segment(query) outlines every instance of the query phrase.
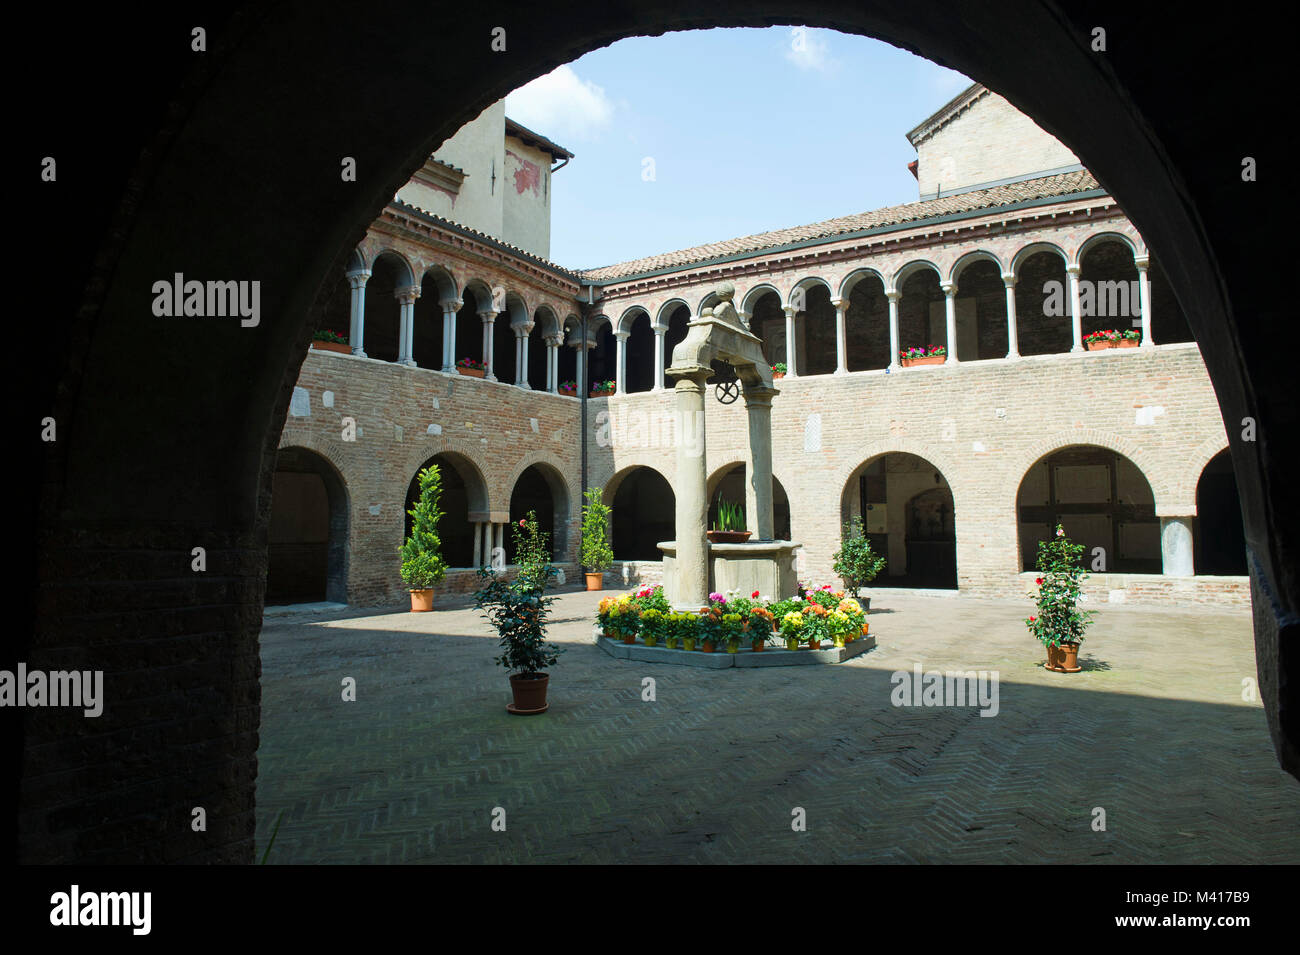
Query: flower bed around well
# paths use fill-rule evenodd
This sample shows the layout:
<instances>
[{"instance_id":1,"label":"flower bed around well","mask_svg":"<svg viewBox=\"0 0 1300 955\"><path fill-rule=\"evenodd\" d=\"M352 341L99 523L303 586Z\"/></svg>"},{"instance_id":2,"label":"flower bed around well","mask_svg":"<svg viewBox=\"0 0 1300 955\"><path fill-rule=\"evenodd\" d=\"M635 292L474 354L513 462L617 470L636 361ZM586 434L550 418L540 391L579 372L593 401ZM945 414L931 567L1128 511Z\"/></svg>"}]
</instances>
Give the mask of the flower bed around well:
<instances>
[{"instance_id":1,"label":"flower bed around well","mask_svg":"<svg viewBox=\"0 0 1300 955\"><path fill-rule=\"evenodd\" d=\"M744 645L756 651L768 646L791 650L822 647L825 640L841 647L868 633L867 615L858 601L826 585L815 590L800 586L798 596L776 602L756 591L747 597L734 593L710 593L708 605L696 611L673 612L659 585L619 596L607 597L600 602L597 617L603 635L614 640L687 651L738 652Z\"/></svg>"}]
</instances>

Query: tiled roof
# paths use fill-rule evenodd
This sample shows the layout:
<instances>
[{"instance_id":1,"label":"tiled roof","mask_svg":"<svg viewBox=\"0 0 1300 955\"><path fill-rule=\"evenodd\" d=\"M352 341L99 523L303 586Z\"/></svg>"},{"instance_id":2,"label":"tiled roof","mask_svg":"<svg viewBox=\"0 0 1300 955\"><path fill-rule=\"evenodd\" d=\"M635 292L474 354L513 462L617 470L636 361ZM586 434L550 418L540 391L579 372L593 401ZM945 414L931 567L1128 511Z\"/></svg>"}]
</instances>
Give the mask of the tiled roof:
<instances>
[{"instance_id":1,"label":"tiled roof","mask_svg":"<svg viewBox=\"0 0 1300 955\"><path fill-rule=\"evenodd\" d=\"M645 257L604 267L578 271L581 278L597 282L608 282L638 274L681 267L716 258L747 253L757 253L767 249L808 240L831 239L838 235L874 228L999 207L1032 200L1079 193L1101 188L1088 170L1078 170L937 198L924 200L827 220L821 222L742 237Z\"/></svg>"},{"instance_id":2,"label":"tiled roof","mask_svg":"<svg viewBox=\"0 0 1300 955\"><path fill-rule=\"evenodd\" d=\"M389 203L390 209L407 214L415 214L434 224L453 229L484 243L498 247L522 259L526 259L547 269L561 274L575 281L581 277L575 270L566 268L499 238L431 212L400 199L395 199Z\"/></svg>"}]
</instances>

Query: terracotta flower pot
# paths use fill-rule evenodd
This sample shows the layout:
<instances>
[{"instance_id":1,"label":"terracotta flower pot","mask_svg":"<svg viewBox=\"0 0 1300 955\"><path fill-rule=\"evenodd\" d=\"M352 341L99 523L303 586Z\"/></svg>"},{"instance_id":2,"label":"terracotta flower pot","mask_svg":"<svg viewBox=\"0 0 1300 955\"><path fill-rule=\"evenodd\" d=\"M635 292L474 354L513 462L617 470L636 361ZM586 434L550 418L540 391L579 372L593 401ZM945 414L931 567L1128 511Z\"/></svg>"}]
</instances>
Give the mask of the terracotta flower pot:
<instances>
[{"instance_id":1,"label":"terracotta flower pot","mask_svg":"<svg viewBox=\"0 0 1300 955\"><path fill-rule=\"evenodd\" d=\"M1122 348L1131 348L1138 347L1140 343L1138 340L1130 339L1121 339L1121 340L1113 344L1113 347Z\"/></svg>"},{"instance_id":2,"label":"terracotta flower pot","mask_svg":"<svg viewBox=\"0 0 1300 955\"><path fill-rule=\"evenodd\" d=\"M636 634L633 632L624 632L622 639L624 644L634 644L636 641Z\"/></svg>"},{"instance_id":3,"label":"terracotta flower pot","mask_svg":"<svg viewBox=\"0 0 1300 955\"><path fill-rule=\"evenodd\" d=\"M710 653L714 652L714 643L709 640L703 640L701 647L701 651L705 653Z\"/></svg>"},{"instance_id":4,"label":"terracotta flower pot","mask_svg":"<svg viewBox=\"0 0 1300 955\"><path fill-rule=\"evenodd\" d=\"M482 369L467 368L458 366L457 370L461 375L478 378L485 378L486 370Z\"/></svg>"},{"instance_id":5,"label":"terracotta flower pot","mask_svg":"<svg viewBox=\"0 0 1300 955\"><path fill-rule=\"evenodd\" d=\"M1115 343L1108 340L1102 340L1089 342L1085 345L1088 351L1092 351L1107 350L1113 347Z\"/></svg>"},{"instance_id":6,"label":"terracotta flower pot","mask_svg":"<svg viewBox=\"0 0 1300 955\"><path fill-rule=\"evenodd\" d=\"M612 390L607 390L593 391L590 393L590 397L595 398L612 396L615 392Z\"/></svg>"},{"instance_id":7,"label":"terracotta flower pot","mask_svg":"<svg viewBox=\"0 0 1300 955\"><path fill-rule=\"evenodd\" d=\"M425 589L413 589L409 591L411 600L411 612L425 612L432 611L433 607L433 596L434 592L432 588Z\"/></svg>"},{"instance_id":8,"label":"terracotta flower pot","mask_svg":"<svg viewBox=\"0 0 1300 955\"><path fill-rule=\"evenodd\" d=\"M900 360L901 366L906 367L929 365L943 365L946 361L946 356L935 355L918 358L905 358Z\"/></svg>"},{"instance_id":9,"label":"terracotta flower pot","mask_svg":"<svg viewBox=\"0 0 1300 955\"><path fill-rule=\"evenodd\" d=\"M821 648L821 639L809 638L807 644L808 649L813 650L817 650Z\"/></svg>"},{"instance_id":10,"label":"terracotta flower pot","mask_svg":"<svg viewBox=\"0 0 1300 955\"><path fill-rule=\"evenodd\" d=\"M587 591L599 591L603 589L603 573L585 573L586 587Z\"/></svg>"},{"instance_id":11,"label":"terracotta flower pot","mask_svg":"<svg viewBox=\"0 0 1300 955\"><path fill-rule=\"evenodd\" d=\"M1048 645L1047 650L1048 660L1045 668L1058 672L1080 672L1082 668L1078 665L1077 658L1079 643L1062 643L1054 647Z\"/></svg>"},{"instance_id":12,"label":"terracotta flower pot","mask_svg":"<svg viewBox=\"0 0 1300 955\"><path fill-rule=\"evenodd\" d=\"M535 678L530 678L520 675L514 675L509 678L513 697L513 706L506 708L513 713L526 714L542 712L547 708L547 692L549 680L549 674L541 674Z\"/></svg>"},{"instance_id":13,"label":"terracotta flower pot","mask_svg":"<svg viewBox=\"0 0 1300 955\"><path fill-rule=\"evenodd\" d=\"M742 543L748 540L752 532L748 531L726 531L710 530L705 533L709 541L717 544Z\"/></svg>"},{"instance_id":14,"label":"terracotta flower pot","mask_svg":"<svg viewBox=\"0 0 1300 955\"><path fill-rule=\"evenodd\" d=\"M351 354L351 346L345 343L321 341L313 341L310 346L316 350L329 351L344 354Z\"/></svg>"},{"instance_id":15,"label":"terracotta flower pot","mask_svg":"<svg viewBox=\"0 0 1300 955\"><path fill-rule=\"evenodd\" d=\"M753 652L763 652L765 645L765 639L755 639L751 641L751 648Z\"/></svg>"},{"instance_id":16,"label":"terracotta flower pot","mask_svg":"<svg viewBox=\"0 0 1300 955\"><path fill-rule=\"evenodd\" d=\"M773 372L772 375L773 380L779 380L784 378L786 373L778 372Z\"/></svg>"}]
</instances>

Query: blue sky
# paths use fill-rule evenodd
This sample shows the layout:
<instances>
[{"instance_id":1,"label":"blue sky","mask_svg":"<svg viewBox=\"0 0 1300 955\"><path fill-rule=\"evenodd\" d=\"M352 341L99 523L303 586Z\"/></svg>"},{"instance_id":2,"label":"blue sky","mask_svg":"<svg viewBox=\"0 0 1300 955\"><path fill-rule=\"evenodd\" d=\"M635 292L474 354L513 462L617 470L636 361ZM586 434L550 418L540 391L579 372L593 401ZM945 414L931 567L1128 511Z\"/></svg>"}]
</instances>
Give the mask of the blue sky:
<instances>
[{"instance_id":1,"label":"blue sky","mask_svg":"<svg viewBox=\"0 0 1300 955\"><path fill-rule=\"evenodd\" d=\"M797 225L917 199L917 184L905 166L916 157L904 134L970 84L966 77L881 42L821 29L777 27L762 29L719 29L626 39L588 54L507 96L508 116L568 148L576 157L553 179L551 260L568 268L589 268L747 234Z\"/></svg>"}]
</instances>

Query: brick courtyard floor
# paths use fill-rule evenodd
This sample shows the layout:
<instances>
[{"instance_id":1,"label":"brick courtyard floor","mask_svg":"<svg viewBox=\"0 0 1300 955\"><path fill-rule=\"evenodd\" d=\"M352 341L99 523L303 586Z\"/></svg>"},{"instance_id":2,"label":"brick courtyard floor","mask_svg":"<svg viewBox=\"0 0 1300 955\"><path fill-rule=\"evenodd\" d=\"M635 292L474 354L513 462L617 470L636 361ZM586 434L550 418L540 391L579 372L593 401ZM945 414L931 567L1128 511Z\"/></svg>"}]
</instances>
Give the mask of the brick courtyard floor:
<instances>
[{"instance_id":1,"label":"brick courtyard floor","mask_svg":"<svg viewBox=\"0 0 1300 955\"><path fill-rule=\"evenodd\" d=\"M1029 603L874 591L871 619L878 648L842 665L713 670L615 661L589 642L598 594L565 593L554 607L552 639L568 648L551 676L549 713L535 717L510 717L506 673L492 663L497 641L472 608L422 614L339 611L268 618L262 634L262 716L257 801L259 857L282 810L283 818L269 863L398 862L883 862L1300 863L1300 785L1276 766L1261 705L1242 701L1242 680L1256 675L1249 614L1102 606L1080 655L1086 672L1068 676L1046 672L1023 624ZM998 716L980 718L978 708L891 706L891 673L919 663L927 670L997 670L1000 676ZM357 680L357 702L341 701L341 680ZM791 831L793 807L807 811L807 831ZM656 679L657 702L642 702L642 680ZM506 832L492 831L493 807L506 809ZM1092 831L1095 806L1105 810L1106 831Z\"/></svg>"}]
</instances>

